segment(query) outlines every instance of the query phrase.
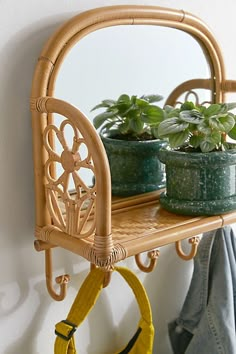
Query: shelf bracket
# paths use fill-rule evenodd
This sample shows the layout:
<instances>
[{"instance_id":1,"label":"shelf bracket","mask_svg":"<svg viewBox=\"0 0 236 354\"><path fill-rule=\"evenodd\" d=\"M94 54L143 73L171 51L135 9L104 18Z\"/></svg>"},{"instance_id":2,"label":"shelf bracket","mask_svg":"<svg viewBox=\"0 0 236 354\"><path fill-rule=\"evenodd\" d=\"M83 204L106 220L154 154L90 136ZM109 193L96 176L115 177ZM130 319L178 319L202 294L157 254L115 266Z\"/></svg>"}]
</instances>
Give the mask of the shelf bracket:
<instances>
[{"instance_id":1,"label":"shelf bracket","mask_svg":"<svg viewBox=\"0 0 236 354\"><path fill-rule=\"evenodd\" d=\"M191 249L189 254L187 254L183 251L181 243L181 241L179 240L175 242L176 251L179 257L182 259L187 261L193 259L195 256L197 252L198 246L200 241L200 237L198 236L193 236L195 237L191 237L188 241L191 245Z\"/></svg>"},{"instance_id":2,"label":"shelf bracket","mask_svg":"<svg viewBox=\"0 0 236 354\"><path fill-rule=\"evenodd\" d=\"M136 254L135 256L135 260L137 265L140 270L146 273L153 271L156 266L158 257L159 257L160 251L158 250L152 250L147 253L147 255L150 260L150 262L148 266L144 265L141 260L141 254Z\"/></svg>"}]
</instances>

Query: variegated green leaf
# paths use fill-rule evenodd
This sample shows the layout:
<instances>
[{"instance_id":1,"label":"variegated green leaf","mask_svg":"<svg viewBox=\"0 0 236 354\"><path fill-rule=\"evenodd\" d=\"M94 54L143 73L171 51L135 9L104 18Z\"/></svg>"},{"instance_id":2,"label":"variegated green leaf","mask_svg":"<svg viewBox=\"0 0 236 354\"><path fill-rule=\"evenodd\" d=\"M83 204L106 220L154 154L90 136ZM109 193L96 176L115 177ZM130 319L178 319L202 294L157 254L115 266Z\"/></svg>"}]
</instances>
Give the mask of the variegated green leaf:
<instances>
[{"instance_id":1,"label":"variegated green leaf","mask_svg":"<svg viewBox=\"0 0 236 354\"><path fill-rule=\"evenodd\" d=\"M187 127L188 129L189 124L178 119L180 118L170 118L165 120L160 123L158 128L159 136L165 136L171 134L173 134L184 131Z\"/></svg>"},{"instance_id":2,"label":"variegated green leaf","mask_svg":"<svg viewBox=\"0 0 236 354\"><path fill-rule=\"evenodd\" d=\"M169 143L172 148L176 148L181 146L183 145L188 141L189 137L189 132L187 130L175 134L171 134L169 137Z\"/></svg>"},{"instance_id":3,"label":"variegated green leaf","mask_svg":"<svg viewBox=\"0 0 236 354\"><path fill-rule=\"evenodd\" d=\"M201 151L204 152L209 152L215 149L215 143L208 140L203 140L202 142L201 140L200 147Z\"/></svg>"}]
</instances>

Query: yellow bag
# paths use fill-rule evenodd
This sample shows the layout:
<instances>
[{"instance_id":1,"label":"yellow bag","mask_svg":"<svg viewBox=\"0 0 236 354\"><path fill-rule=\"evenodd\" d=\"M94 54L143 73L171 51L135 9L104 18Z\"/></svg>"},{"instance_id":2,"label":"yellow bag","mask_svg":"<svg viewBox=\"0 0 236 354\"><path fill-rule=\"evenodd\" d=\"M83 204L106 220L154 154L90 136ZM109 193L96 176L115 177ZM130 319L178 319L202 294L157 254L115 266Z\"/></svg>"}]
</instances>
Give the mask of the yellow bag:
<instances>
[{"instance_id":1,"label":"yellow bag","mask_svg":"<svg viewBox=\"0 0 236 354\"><path fill-rule=\"evenodd\" d=\"M78 293L66 320L57 323L55 332L57 336L54 348L54 354L76 354L75 343L73 335L77 328L83 321L94 305L103 287L104 273L100 268L94 268L89 274L82 285ZM136 275L126 268L120 267L115 267L114 270L121 274L133 291L134 294L140 309L141 316L136 333L134 335L128 343L125 348L115 354L152 354L153 341L154 337L154 328L152 322L152 316L150 304L145 290L142 284L136 276Z\"/></svg>"}]
</instances>

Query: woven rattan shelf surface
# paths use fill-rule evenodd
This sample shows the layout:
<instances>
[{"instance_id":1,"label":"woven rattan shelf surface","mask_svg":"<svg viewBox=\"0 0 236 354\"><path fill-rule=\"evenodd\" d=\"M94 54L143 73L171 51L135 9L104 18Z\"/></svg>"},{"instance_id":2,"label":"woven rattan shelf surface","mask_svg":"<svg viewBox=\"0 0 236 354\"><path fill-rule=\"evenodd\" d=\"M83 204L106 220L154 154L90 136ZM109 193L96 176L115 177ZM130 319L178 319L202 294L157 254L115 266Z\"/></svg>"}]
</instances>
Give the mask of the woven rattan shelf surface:
<instances>
[{"instance_id":1,"label":"woven rattan shelf surface","mask_svg":"<svg viewBox=\"0 0 236 354\"><path fill-rule=\"evenodd\" d=\"M223 215L209 216L199 216L197 217L173 214L165 210L160 206L159 197L163 190L153 192L126 198L117 197L113 197L112 208L112 237L114 245L120 244L126 251L128 256L130 256L147 251L184 239L212 230L216 229L228 224L236 222L236 212L231 212ZM94 241L94 235L91 235L84 241L92 245ZM94 219L92 214L90 222Z\"/></svg>"},{"instance_id":2,"label":"woven rattan shelf surface","mask_svg":"<svg viewBox=\"0 0 236 354\"><path fill-rule=\"evenodd\" d=\"M233 223L236 219L236 212L232 212L227 214L207 217L198 217L178 215L168 212L161 207L159 203L159 196L160 192L154 192L142 196L138 196L133 198L115 201L116 202L112 205L116 207L112 216L112 235L114 243L119 243L127 249L129 256L146 251L186 238L221 227L226 224ZM124 204L125 200L128 205Z\"/></svg>"}]
</instances>

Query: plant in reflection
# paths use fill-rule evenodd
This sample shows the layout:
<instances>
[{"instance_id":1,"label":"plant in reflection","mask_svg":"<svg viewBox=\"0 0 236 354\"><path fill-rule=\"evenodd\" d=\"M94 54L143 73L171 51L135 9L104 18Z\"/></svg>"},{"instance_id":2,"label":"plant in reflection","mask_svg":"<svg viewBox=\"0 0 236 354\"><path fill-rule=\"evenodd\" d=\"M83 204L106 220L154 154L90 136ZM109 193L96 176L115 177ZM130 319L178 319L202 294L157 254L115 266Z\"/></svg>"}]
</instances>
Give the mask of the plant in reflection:
<instances>
[{"instance_id":1,"label":"plant in reflection","mask_svg":"<svg viewBox=\"0 0 236 354\"><path fill-rule=\"evenodd\" d=\"M196 151L205 152L227 150L233 146L227 142L227 136L235 140L236 140L236 128L235 124L236 120L236 116L231 111L236 107L236 103L231 103L211 104L207 107L203 105L197 105L192 102L185 102L178 108L166 105L164 108L164 120L158 125L158 136L167 139L171 148L187 151Z\"/></svg>"},{"instance_id":2,"label":"plant in reflection","mask_svg":"<svg viewBox=\"0 0 236 354\"><path fill-rule=\"evenodd\" d=\"M92 111L99 109L104 109L104 111L93 118L93 123L96 129L101 128L102 134L125 140L150 140L159 138L158 131L158 127L164 118L164 113L163 109L153 103L161 101L163 97L159 95L145 95L138 97L134 95L130 96L126 94L122 94L117 100L107 99L104 100L93 108Z\"/></svg>"},{"instance_id":3,"label":"plant in reflection","mask_svg":"<svg viewBox=\"0 0 236 354\"><path fill-rule=\"evenodd\" d=\"M158 138L158 127L164 118L164 109L154 104L163 98L159 95L144 95L140 97L123 94L116 100L107 99L95 106L92 110L102 109L102 112L95 116L93 121L95 128L100 129L100 136L105 148L108 158L111 172L112 194L122 196L129 196L161 189L165 186L165 176L164 169L158 158L158 153L159 149L168 143Z\"/></svg>"}]
</instances>

